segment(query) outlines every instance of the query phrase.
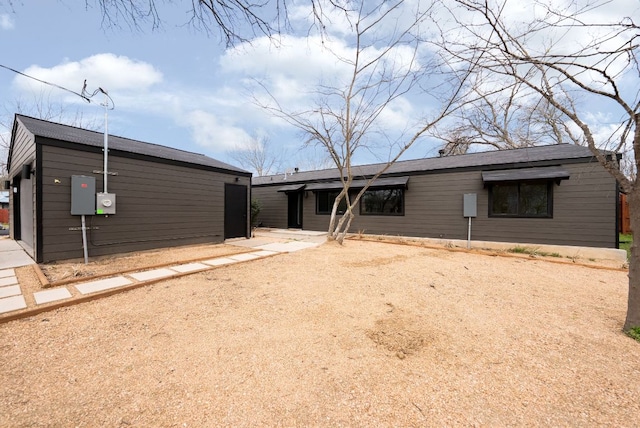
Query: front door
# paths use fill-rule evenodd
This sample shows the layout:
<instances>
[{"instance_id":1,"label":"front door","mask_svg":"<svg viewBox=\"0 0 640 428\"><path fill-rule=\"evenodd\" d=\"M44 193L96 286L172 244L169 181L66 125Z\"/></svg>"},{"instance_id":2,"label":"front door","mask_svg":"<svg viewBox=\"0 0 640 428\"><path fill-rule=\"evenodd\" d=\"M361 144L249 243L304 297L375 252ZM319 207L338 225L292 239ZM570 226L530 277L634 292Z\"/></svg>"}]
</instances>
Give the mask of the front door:
<instances>
[{"instance_id":1,"label":"front door","mask_svg":"<svg viewBox=\"0 0 640 428\"><path fill-rule=\"evenodd\" d=\"M302 192L289 192L288 195L288 228L295 228L302 229L302 209L303 201Z\"/></svg>"},{"instance_id":2,"label":"front door","mask_svg":"<svg viewBox=\"0 0 640 428\"><path fill-rule=\"evenodd\" d=\"M224 238L248 237L247 210L247 186L231 184L225 184L225 195Z\"/></svg>"},{"instance_id":3,"label":"front door","mask_svg":"<svg viewBox=\"0 0 640 428\"><path fill-rule=\"evenodd\" d=\"M33 183L32 181L33 177L28 178L30 179L21 178L18 185L19 191L18 199L19 197L20 235L20 239L24 247L25 246L31 251L30 253L33 257L34 233L34 228Z\"/></svg>"}]
</instances>

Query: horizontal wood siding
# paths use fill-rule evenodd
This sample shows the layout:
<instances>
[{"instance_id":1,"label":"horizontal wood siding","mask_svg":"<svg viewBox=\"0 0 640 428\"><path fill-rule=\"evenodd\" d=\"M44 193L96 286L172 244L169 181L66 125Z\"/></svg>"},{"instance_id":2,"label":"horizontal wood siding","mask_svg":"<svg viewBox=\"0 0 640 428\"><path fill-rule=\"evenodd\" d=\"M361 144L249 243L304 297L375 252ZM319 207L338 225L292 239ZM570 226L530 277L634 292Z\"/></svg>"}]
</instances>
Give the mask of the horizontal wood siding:
<instances>
[{"instance_id":1,"label":"horizontal wood siding","mask_svg":"<svg viewBox=\"0 0 640 428\"><path fill-rule=\"evenodd\" d=\"M96 256L181 245L224 242L224 182L250 185L250 178L240 176L236 182L236 175L126 158L109 154L109 171L119 175L108 177L108 193L116 193L116 214L108 216L99 215L87 216L89 255ZM92 171L103 169L103 158L101 154L43 145L43 261L49 261L82 257L81 218L70 214L71 198L70 183L72 175L86 175L96 177L96 192L103 192L103 175Z\"/></svg>"},{"instance_id":2,"label":"horizontal wood siding","mask_svg":"<svg viewBox=\"0 0 640 428\"><path fill-rule=\"evenodd\" d=\"M254 187L252 190L252 199L259 201L261 209L256 222L264 227L283 228L288 228L287 218L288 198L284 192L276 192L282 186L271 186L267 187Z\"/></svg>"},{"instance_id":3,"label":"horizontal wood siding","mask_svg":"<svg viewBox=\"0 0 640 428\"><path fill-rule=\"evenodd\" d=\"M13 145L11 148L11 163L9 171L9 177L13 177L20 174L23 165L32 162L35 158L36 147L35 146L35 140L32 134L30 133L18 122L15 133L13 136Z\"/></svg>"},{"instance_id":4,"label":"horizontal wood siding","mask_svg":"<svg viewBox=\"0 0 640 428\"><path fill-rule=\"evenodd\" d=\"M30 163L35 171L36 165L35 159L36 157L36 148L34 136L30 133L18 122L13 136L13 140L11 148L11 163L9 167L8 174L13 183L12 188L18 182L13 180L14 177L20 177L23 165ZM10 237L15 238L15 217L20 214L14 212L14 197L16 195L11 188L10 195ZM36 214L37 210L35 195L35 180L32 175L31 180L32 188L31 195L33 199L33 209L32 214L33 220L32 224L36 226L37 222ZM37 244L35 227L32 232L33 236L27 239L34 244L34 249Z\"/></svg>"},{"instance_id":5,"label":"horizontal wood siding","mask_svg":"<svg viewBox=\"0 0 640 428\"><path fill-rule=\"evenodd\" d=\"M569 163L562 167L571 173L570 179L562 181L560 185L553 184L553 218L538 219L524 218L488 218L488 189L484 188L480 171L469 171L416 175L410 177L405 195L405 216L360 216L358 207L350 232L450 239L467 239L468 220L463 217L463 194L476 192L478 216L472 220L472 240L523 243L569 245L613 248L616 244L616 182L598 163ZM327 230L330 215L316 215L315 210L315 193L308 191L304 203L303 228L310 230ZM281 204L270 206L266 202L262 209L269 212L269 219L273 224L286 222L286 199L283 194ZM254 195L259 190L265 202L273 200L277 187L254 187Z\"/></svg>"}]
</instances>

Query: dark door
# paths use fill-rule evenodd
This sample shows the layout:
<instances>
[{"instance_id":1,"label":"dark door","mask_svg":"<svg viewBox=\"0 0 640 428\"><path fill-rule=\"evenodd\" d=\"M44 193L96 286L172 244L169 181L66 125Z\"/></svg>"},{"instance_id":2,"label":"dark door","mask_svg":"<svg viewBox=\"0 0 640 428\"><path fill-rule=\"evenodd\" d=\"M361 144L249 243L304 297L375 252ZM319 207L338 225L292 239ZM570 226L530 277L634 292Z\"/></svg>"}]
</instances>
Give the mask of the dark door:
<instances>
[{"instance_id":1,"label":"dark door","mask_svg":"<svg viewBox=\"0 0 640 428\"><path fill-rule=\"evenodd\" d=\"M224 238L247 237L247 186L231 184L225 184L225 209Z\"/></svg>"},{"instance_id":2,"label":"dark door","mask_svg":"<svg viewBox=\"0 0 640 428\"><path fill-rule=\"evenodd\" d=\"M21 239L21 224L20 217L21 219L20 192L20 180L19 175L13 178L10 188L13 193L13 239L17 241Z\"/></svg>"},{"instance_id":3,"label":"dark door","mask_svg":"<svg viewBox=\"0 0 640 428\"><path fill-rule=\"evenodd\" d=\"M288 195L288 228L302 228L302 192L289 192Z\"/></svg>"}]
</instances>

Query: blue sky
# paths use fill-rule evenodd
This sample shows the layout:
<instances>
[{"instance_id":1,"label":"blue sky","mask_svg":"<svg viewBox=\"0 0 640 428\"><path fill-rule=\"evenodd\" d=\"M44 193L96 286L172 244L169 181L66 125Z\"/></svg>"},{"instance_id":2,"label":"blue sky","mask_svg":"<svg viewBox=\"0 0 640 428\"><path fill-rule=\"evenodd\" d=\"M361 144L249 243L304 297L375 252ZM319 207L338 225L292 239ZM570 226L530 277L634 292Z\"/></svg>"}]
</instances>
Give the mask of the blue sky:
<instances>
[{"instance_id":1,"label":"blue sky","mask_svg":"<svg viewBox=\"0 0 640 428\"><path fill-rule=\"evenodd\" d=\"M99 87L108 91L115 103L115 109L109 112L109 133L204 154L235 165L227 153L253 137L268 137L272 147L287 154L283 168L303 167L319 154L300 152L301 137L295 129L261 110L251 102L251 87L256 88L252 79L264 80L278 99L296 106L306 102L305 90L328 76L340 76L342 66L322 48L319 38L301 33L283 38L281 48L277 48L264 38L256 37L252 44L226 48L215 33L210 36L185 24L188 20L187 7L189 2L178 1L171 5L158 0L159 14L165 21L161 28L152 30L149 24L142 23L140 29L133 29L124 24L119 28L102 28L101 12L83 1L47 0L8 3L0 0L0 64L80 92L85 78L90 92ZM25 106L42 96L63 107L69 116L82 112L83 122L102 132L103 110L98 95L90 105L72 94L46 87L0 68L0 99L5 111L14 108L17 99ZM387 126L402 129L401 119L428 112L429 102L407 98L392 106L386 116ZM335 15L332 21L333 45L337 51L348 49L348 24ZM309 29L309 2L291 2L290 15L295 28ZM403 158L436 156L439 142L427 139L414 147ZM631 9L638 7L637 0L615 0L607 10L612 14L628 15ZM362 163L386 160L388 149L376 153L362 152L354 161Z\"/></svg>"}]
</instances>

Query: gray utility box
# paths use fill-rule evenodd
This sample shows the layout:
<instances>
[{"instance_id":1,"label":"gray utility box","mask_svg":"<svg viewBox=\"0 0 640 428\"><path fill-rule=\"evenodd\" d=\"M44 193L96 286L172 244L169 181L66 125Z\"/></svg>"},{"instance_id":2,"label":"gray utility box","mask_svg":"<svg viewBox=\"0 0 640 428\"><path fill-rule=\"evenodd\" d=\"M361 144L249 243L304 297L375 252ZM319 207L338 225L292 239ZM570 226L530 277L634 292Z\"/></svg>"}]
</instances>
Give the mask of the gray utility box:
<instances>
[{"instance_id":1,"label":"gray utility box","mask_svg":"<svg viewBox=\"0 0 640 428\"><path fill-rule=\"evenodd\" d=\"M468 194L463 194L463 217L477 217L477 194L473 193Z\"/></svg>"},{"instance_id":2,"label":"gray utility box","mask_svg":"<svg viewBox=\"0 0 640 428\"><path fill-rule=\"evenodd\" d=\"M96 193L96 214L110 215L116 213L116 195L113 193Z\"/></svg>"},{"instance_id":3,"label":"gray utility box","mask_svg":"<svg viewBox=\"0 0 640 428\"><path fill-rule=\"evenodd\" d=\"M95 193L96 189L94 177L73 175L75 176L71 176L71 215L95 215Z\"/></svg>"}]
</instances>

